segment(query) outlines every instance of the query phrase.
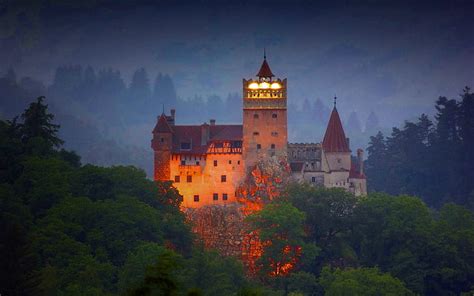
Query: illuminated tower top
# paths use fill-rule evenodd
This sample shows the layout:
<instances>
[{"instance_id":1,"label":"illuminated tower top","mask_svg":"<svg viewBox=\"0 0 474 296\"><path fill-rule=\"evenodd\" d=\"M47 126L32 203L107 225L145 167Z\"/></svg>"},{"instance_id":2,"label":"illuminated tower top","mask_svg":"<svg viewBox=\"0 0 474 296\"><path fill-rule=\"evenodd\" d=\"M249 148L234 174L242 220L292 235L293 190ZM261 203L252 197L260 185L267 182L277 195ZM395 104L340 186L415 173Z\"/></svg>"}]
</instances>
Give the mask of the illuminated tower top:
<instances>
[{"instance_id":1,"label":"illuminated tower top","mask_svg":"<svg viewBox=\"0 0 474 296\"><path fill-rule=\"evenodd\" d=\"M271 70L269 65L266 59L266 55L264 55L264 59L260 68L257 74L257 79L248 79L250 80L243 79L243 89L244 109L286 109L286 96L287 82L286 78L282 80L278 78L274 79L275 76Z\"/></svg>"}]
</instances>

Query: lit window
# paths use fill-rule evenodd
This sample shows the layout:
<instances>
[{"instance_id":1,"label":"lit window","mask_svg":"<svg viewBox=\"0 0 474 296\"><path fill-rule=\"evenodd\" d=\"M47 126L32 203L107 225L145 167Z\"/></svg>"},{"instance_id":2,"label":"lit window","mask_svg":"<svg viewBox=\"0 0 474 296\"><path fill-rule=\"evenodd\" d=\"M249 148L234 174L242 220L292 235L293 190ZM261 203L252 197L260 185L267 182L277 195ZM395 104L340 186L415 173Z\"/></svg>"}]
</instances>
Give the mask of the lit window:
<instances>
[{"instance_id":1,"label":"lit window","mask_svg":"<svg viewBox=\"0 0 474 296\"><path fill-rule=\"evenodd\" d=\"M221 175L221 182L226 182L226 175Z\"/></svg>"},{"instance_id":2,"label":"lit window","mask_svg":"<svg viewBox=\"0 0 474 296\"><path fill-rule=\"evenodd\" d=\"M216 200L214 201L218 200L218 193L213 193L213 200Z\"/></svg>"},{"instance_id":3,"label":"lit window","mask_svg":"<svg viewBox=\"0 0 474 296\"><path fill-rule=\"evenodd\" d=\"M277 118L277 114L275 113L273 113L272 116L272 118Z\"/></svg>"},{"instance_id":4,"label":"lit window","mask_svg":"<svg viewBox=\"0 0 474 296\"><path fill-rule=\"evenodd\" d=\"M228 194L224 193L222 197L223 200L228 200Z\"/></svg>"},{"instance_id":5,"label":"lit window","mask_svg":"<svg viewBox=\"0 0 474 296\"><path fill-rule=\"evenodd\" d=\"M257 150L260 150L261 148L261 144L257 144Z\"/></svg>"},{"instance_id":6,"label":"lit window","mask_svg":"<svg viewBox=\"0 0 474 296\"><path fill-rule=\"evenodd\" d=\"M188 175L187 178L187 182L190 183L192 182L192 175Z\"/></svg>"},{"instance_id":7,"label":"lit window","mask_svg":"<svg viewBox=\"0 0 474 296\"><path fill-rule=\"evenodd\" d=\"M214 160L213 163L214 166L217 166L217 160Z\"/></svg>"},{"instance_id":8,"label":"lit window","mask_svg":"<svg viewBox=\"0 0 474 296\"><path fill-rule=\"evenodd\" d=\"M178 175L176 175L175 178L174 177L176 183L179 183L180 181L180 176Z\"/></svg>"},{"instance_id":9,"label":"lit window","mask_svg":"<svg viewBox=\"0 0 474 296\"><path fill-rule=\"evenodd\" d=\"M194 195L194 202L199 202L199 195Z\"/></svg>"}]
</instances>

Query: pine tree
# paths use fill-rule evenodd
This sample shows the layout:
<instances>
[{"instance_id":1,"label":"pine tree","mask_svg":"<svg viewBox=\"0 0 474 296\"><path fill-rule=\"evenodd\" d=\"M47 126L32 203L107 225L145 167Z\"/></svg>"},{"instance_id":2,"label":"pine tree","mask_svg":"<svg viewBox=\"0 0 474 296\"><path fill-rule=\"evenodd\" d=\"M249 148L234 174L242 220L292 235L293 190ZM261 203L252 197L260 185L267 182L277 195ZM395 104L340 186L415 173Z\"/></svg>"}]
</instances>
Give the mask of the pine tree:
<instances>
[{"instance_id":1,"label":"pine tree","mask_svg":"<svg viewBox=\"0 0 474 296\"><path fill-rule=\"evenodd\" d=\"M52 123L54 115L48 112L48 105L44 104L43 101L45 96L37 97L37 101L30 104L29 108L25 110L21 116L22 122L20 125L20 129L22 142L26 145L26 149L30 152L48 153L54 149L59 147L64 143L57 135L60 126Z\"/></svg>"}]
</instances>

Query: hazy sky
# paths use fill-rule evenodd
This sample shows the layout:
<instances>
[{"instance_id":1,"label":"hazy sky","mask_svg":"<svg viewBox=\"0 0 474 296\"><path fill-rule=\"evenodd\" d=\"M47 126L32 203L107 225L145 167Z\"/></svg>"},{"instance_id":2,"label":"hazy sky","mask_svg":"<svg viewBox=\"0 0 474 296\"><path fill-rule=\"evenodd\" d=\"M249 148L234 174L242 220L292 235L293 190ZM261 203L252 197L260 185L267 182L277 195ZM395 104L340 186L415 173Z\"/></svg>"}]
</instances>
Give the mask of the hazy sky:
<instances>
[{"instance_id":1,"label":"hazy sky","mask_svg":"<svg viewBox=\"0 0 474 296\"><path fill-rule=\"evenodd\" d=\"M375 110L386 124L390 125L423 112L433 112L433 101L440 95L456 97L466 85L474 86L474 1L449 1L443 4L433 2L365 1L342 1L333 6L312 1L197 1L192 4L176 1L140 1L49 1L14 1L0 5L0 73L12 66L22 76L29 76L50 82L58 65L78 64L119 69L127 82L135 69L145 66L152 79L159 72L168 73L174 79L179 96L185 98L197 95L207 96L213 94L225 96L231 92L241 92L242 79L254 76L261 64L263 47L267 48L268 61L275 75L289 80L289 101L300 104L305 98L312 100L320 98L330 104L333 96L337 93L341 112L346 114L355 110L363 120L371 110Z\"/></svg>"}]
</instances>

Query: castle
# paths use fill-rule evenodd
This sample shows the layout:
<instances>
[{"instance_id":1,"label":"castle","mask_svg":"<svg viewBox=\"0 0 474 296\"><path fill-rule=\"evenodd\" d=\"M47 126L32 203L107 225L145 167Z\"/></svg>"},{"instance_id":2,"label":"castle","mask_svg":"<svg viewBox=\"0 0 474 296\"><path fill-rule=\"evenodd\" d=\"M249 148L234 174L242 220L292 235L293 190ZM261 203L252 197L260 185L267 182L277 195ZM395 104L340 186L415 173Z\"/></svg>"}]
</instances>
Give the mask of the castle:
<instances>
[{"instance_id":1,"label":"castle","mask_svg":"<svg viewBox=\"0 0 474 296\"><path fill-rule=\"evenodd\" d=\"M363 170L363 150L358 149L356 158L351 157L351 151L336 106L335 102L322 143L288 143L287 120L287 79L276 79L265 57L255 79L243 80L243 125L224 125L216 124L215 120L199 125L176 125L174 108L169 116L163 113L158 117L151 143L154 153L154 180L171 180L183 197L182 207L191 208L198 208L208 205L223 205L236 202L236 191L248 170L258 159L266 157L282 157L288 161L291 169L291 177L297 182L306 182L318 186L342 188L357 195L366 195L366 180Z\"/></svg>"}]
</instances>

